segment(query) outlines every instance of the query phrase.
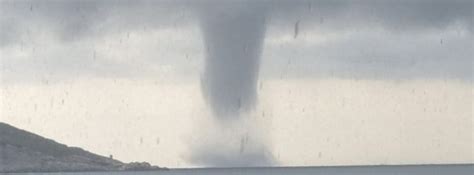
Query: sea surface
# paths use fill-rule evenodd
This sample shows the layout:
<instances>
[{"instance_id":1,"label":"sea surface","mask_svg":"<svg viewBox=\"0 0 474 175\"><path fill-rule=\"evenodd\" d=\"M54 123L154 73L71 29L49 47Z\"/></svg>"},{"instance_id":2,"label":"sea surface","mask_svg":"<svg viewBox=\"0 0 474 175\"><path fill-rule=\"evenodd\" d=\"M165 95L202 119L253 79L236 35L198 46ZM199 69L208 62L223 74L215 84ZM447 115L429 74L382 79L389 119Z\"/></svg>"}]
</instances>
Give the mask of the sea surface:
<instances>
[{"instance_id":1,"label":"sea surface","mask_svg":"<svg viewBox=\"0 0 474 175\"><path fill-rule=\"evenodd\" d=\"M391 166L366 166L332 167L290 167L258 168L212 168L190 169L176 169L157 171L141 171L119 172L86 172L64 173L59 172L57 173L14 173L17 175L44 175L48 174L63 175L127 175L131 174L142 175L373 175L377 174L388 175L398 175L402 174L419 175L474 175L474 164L467 164L465 165L413 165Z\"/></svg>"}]
</instances>

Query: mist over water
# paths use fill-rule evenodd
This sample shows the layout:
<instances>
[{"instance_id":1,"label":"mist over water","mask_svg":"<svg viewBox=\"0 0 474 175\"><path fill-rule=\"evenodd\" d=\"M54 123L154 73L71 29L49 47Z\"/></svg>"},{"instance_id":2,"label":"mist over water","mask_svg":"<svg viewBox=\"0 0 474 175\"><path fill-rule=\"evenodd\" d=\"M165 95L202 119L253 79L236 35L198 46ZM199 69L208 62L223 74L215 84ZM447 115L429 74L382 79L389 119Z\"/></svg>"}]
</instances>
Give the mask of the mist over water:
<instances>
[{"instance_id":1,"label":"mist over water","mask_svg":"<svg viewBox=\"0 0 474 175\"><path fill-rule=\"evenodd\" d=\"M195 165L207 167L251 167L272 166L278 164L271 152L271 141L263 131L260 123L249 116L243 116L241 120L223 123L218 121L213 123L202 124L194 134L194 138L199 138L196 142L192 144L191 154L187 159L188 162Z\"/></svg>"}]
</instances>

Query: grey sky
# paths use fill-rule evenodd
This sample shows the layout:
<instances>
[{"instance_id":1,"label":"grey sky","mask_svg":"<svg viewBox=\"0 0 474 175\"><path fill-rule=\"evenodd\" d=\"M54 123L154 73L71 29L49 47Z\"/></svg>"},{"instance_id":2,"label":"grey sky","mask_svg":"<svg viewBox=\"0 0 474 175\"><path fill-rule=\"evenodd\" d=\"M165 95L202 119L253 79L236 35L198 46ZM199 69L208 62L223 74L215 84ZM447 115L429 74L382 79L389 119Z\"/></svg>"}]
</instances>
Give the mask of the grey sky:
<instances>
[{"instance_id":1,"label":"grey sky","mask_svg":"<svg viewBox=\"0 0 474 175\"><path fill-rule=\"evenodd\" d=\"M269 8L268 29L264 50L262 74L266 77L279 77L283 75L297 77L323 77L330 76L354 78L390 78L405 79L428 78L451 78L472 80L472 1L466 0L446 1L440 0L388 1L252 1L243 3L259 3ZM197 11L204 9L215 1L29 1L1 1L0 20L0 46L2 50L2 74L5 81L27 81L41 75L50 79L68 79L83 75L92 76L120 77L135 76L155 76L159 74L149 67L164 64L173 65L177 74L200 74L203 51L200 33L197 29ZM103 59L100 52L90 44L112 35L119 36L112 42L123 42L126 46L131 33L136 33L166 29L178 31L167 40L160 41L172 47L187 46L169 50L163 55L155 55L144 50L140 56L126 61L118 61L114 59ZM21 47L22 51L38 57L35 48L44 49L56 45L60 45L67 50L61 49L53 51L40 60L31 57L19 59L7 52L10 47ZM314 33L337 35L335 39L320 45L300 40ZM278 47L267 42L271 39L293 34L294 26L298 21L301 37L281 43ZM181 41L169 42L181 32L187 37ZM237 4L241 1L218 1L222 4ZM74 57L68 56L67 52L77 52ZM193 57L193 63L186 60ZM143 62L137 66L133 62ZM156 45L158 50L162 45Z\"/></svg>"}]
</instances>

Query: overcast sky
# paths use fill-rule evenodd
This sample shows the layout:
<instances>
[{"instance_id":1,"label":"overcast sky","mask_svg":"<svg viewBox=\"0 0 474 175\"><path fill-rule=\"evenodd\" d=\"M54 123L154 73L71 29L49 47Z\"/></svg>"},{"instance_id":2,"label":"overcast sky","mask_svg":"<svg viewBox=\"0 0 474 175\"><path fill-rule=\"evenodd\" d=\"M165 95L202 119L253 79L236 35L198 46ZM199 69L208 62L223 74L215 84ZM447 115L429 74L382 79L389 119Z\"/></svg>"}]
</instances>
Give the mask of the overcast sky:
<instances>
[{"instance_id":1,"label":"overcast sky","mask_svg":"<svg viewBox=\"0 0 474 175\"><path fill-rule=\"evenodd\" d=\"M265 45L264 67L263 74L272 77L277 76L288 66L286 62L295 63L289 68L298 67L287 72L288 76L307 77L321 77L332 76L370 78L445 78L472 79L471 65L472 47L472 1L466 0L450 1L436 0L396 1L261 1L269 10L268 32ZM109 77L148 76L162 70L156 67L167 65L180 75L198 74L203 55L202 40L198 26L197 11L211 5L214 1L73 1L69 2L47 1L2 1L0 44L2 51L3 72L5 81L29 81L43 75L53 79L69 79L90 74ZM260 2L231 1L231 7L247 3L253 5ZM299 38L293 38L294 26L297 22L299 26ZM113 50L119 47L126 53L121 54ZM156 34L144 37L144 33Z\"/></svg>"},{"instance_id":2,"label":"overcast sky","mask_svg":"<svg viewBox=\"0 0 474 175\"><path fill-rule=\"evenodd\" d=\"M194 134L203 126L211 125L209 108L202 96L201 81L206 53L200 25L201 12L214 8L225 12L262 5L262 11L256 11L254 15L265 15L266 33L264 37L260 71L257 108L251 115L256 117L255 127L262 127L266 138L270 144L268 150L283 165L385 164L414 163L474 163L473 144L472 86L473 34L473 0L432 0L392 1L388 0L318 1L213 1L209 0L153 1L2 1L0 5L0 120L66 143L106 155L111 154L126 161L139 160L172 167L199 166L189 161L189 153L204 134ZM225 140L226 134L238 136L247 131L237 129L216 137L232 143L240 140Z\"/></svg>"}]
</instances>

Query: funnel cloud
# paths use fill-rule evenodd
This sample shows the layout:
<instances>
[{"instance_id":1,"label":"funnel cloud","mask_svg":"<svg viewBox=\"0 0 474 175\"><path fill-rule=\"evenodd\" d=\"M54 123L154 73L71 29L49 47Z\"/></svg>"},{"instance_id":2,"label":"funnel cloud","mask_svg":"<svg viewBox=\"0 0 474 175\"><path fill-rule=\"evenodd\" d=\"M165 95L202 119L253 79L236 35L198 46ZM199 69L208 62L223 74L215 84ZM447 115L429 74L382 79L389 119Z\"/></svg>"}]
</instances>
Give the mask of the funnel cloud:
<instances>
[{"instance_id":1,"label":"funnel cloud","mask_svg":"<svg viewBox=\"0 0 474 175\"><path fill-rule=\"evenodd\" d=\"M206 51L205 70L201 83L203 93L211 109L213 116L218 122L220 130L213 133L226 133L230 128L223 126L235 125L248 127L243 120L254 109L257 102L256 91L263 41L265 36L265 8L259 4L247 3L230 3L213 6L209 5L202 8L200 14L200 26ZM227 135L214 134L205 136L211 141L196 147L190 161L194 163L208 166L229 167L254 166L271 166L274 161L267 152L267 143L260 136L260 129L256 128L249 135L241 135L231 132ZM227 138L225 142L222 138Z\"/></svg>"},{"instance_id":2,"label":"funnel cloud","mask_svg":"<svg viewBox=\"0 0 474 175\"><path fill-rule=\"evenodd\" d=\"M258 6L252 6L252 4L242 5L227 6L211 7L204 8L205 12L201 13L201 27L207 53L205 64L205 70L202 81L203 88L203 92L212 109L214 116L220 119L225 119L238 118L241 112L248 112L254 108L256 101L256 87L263 41L265 34L265 13L263 8Z\"/></svg>"}]
</instances>

